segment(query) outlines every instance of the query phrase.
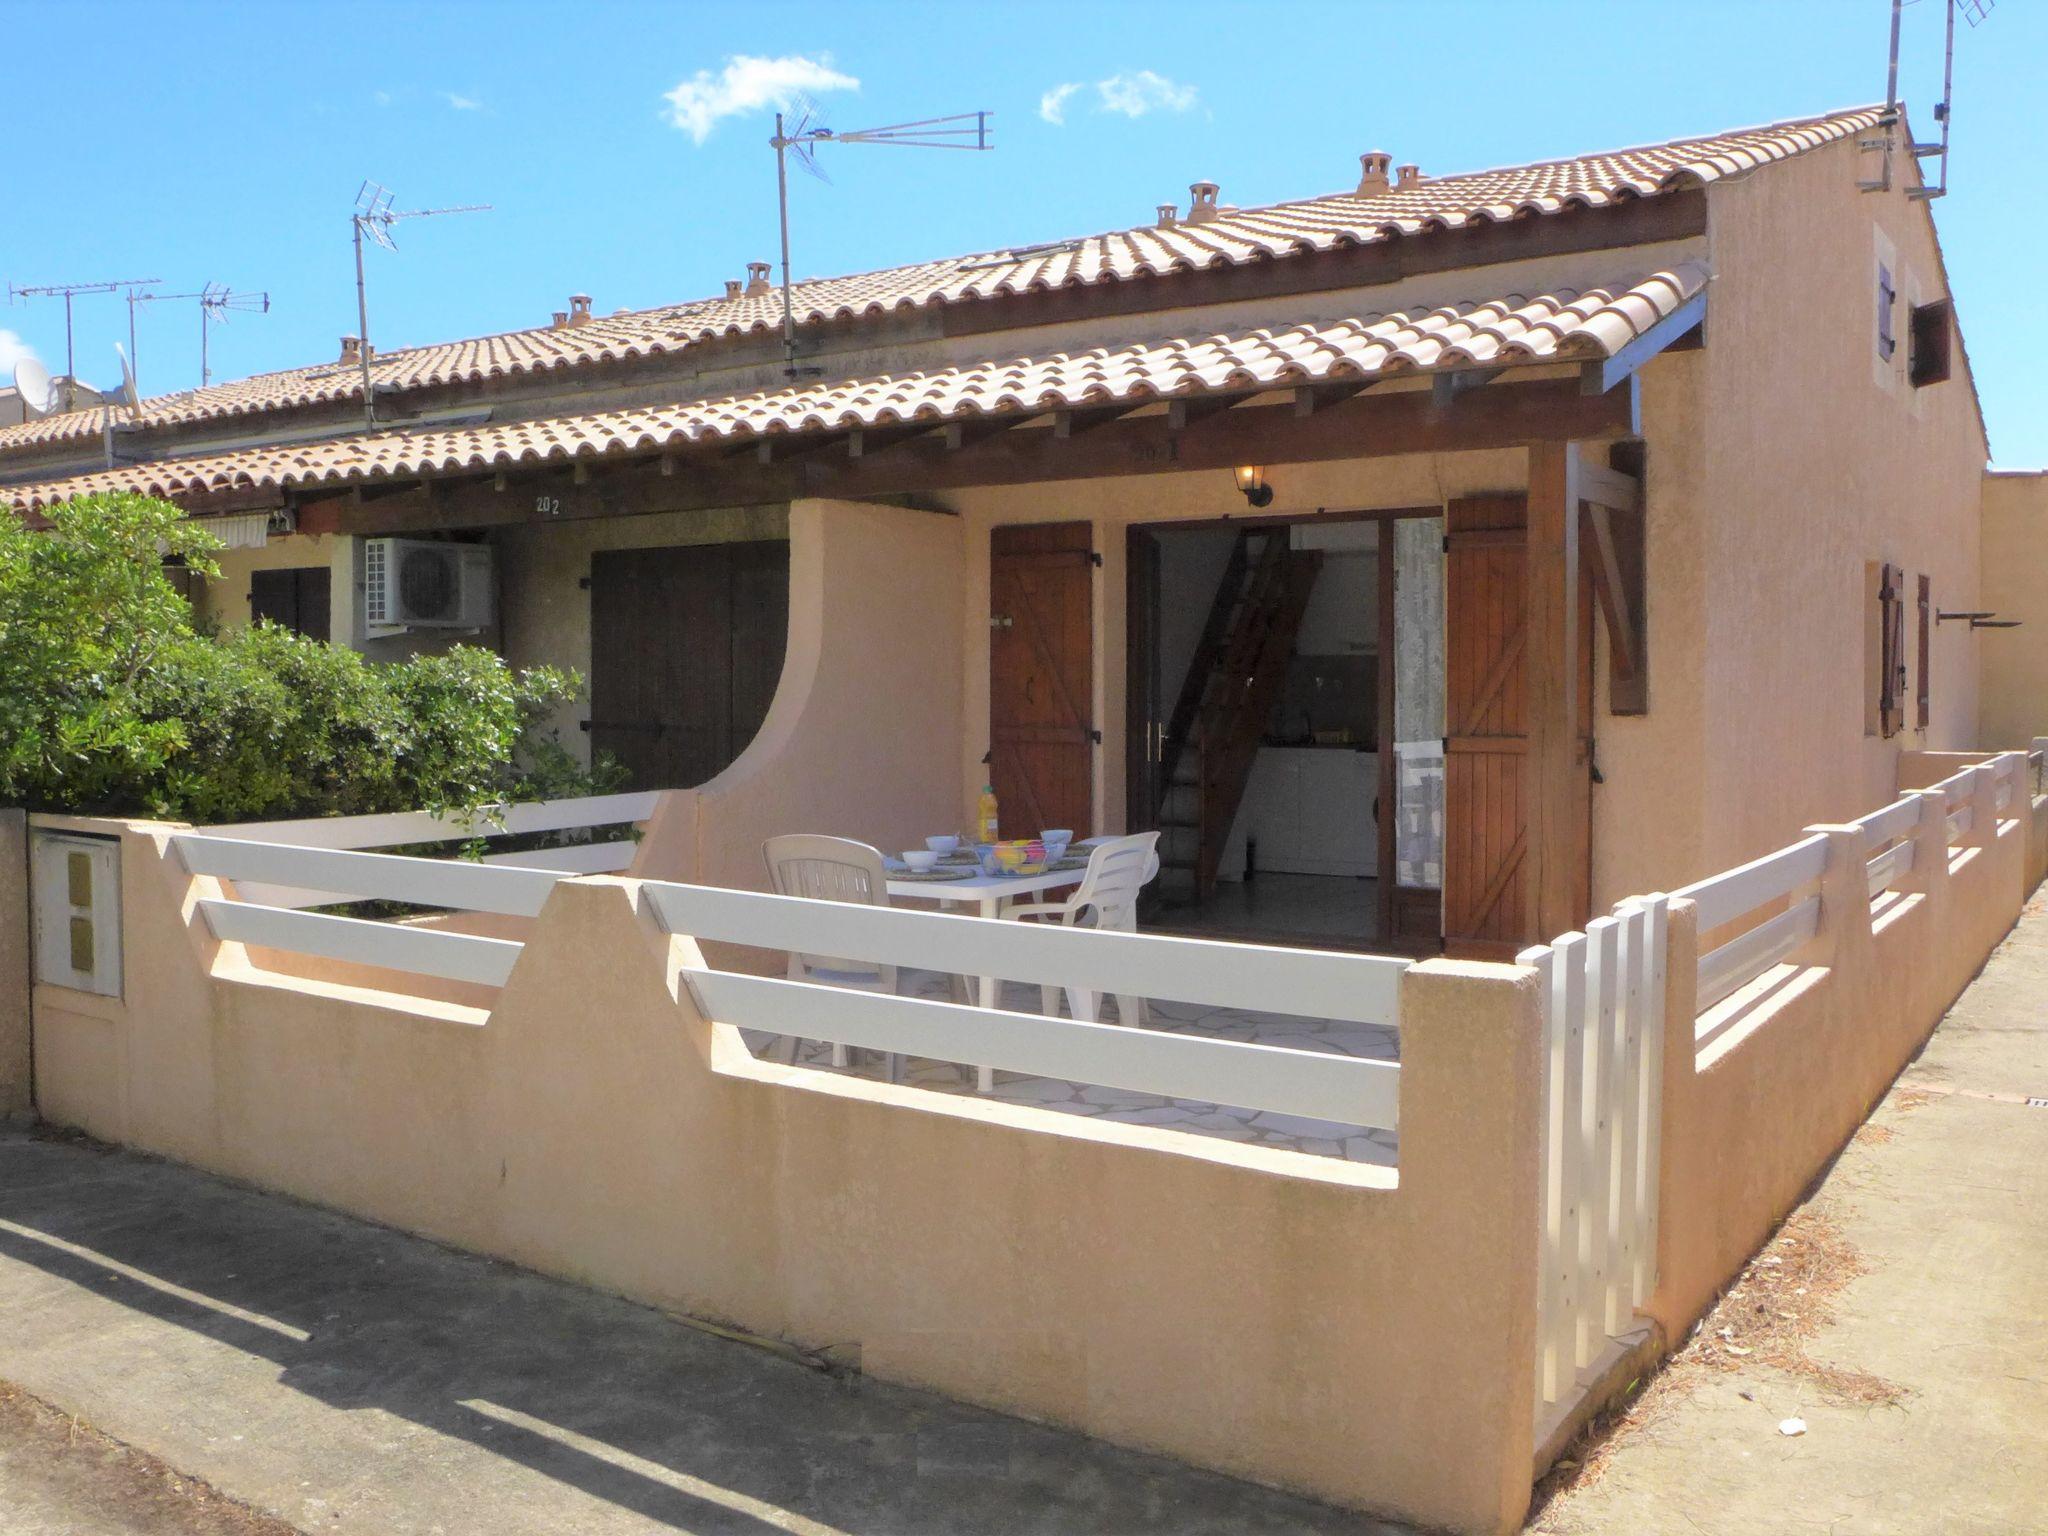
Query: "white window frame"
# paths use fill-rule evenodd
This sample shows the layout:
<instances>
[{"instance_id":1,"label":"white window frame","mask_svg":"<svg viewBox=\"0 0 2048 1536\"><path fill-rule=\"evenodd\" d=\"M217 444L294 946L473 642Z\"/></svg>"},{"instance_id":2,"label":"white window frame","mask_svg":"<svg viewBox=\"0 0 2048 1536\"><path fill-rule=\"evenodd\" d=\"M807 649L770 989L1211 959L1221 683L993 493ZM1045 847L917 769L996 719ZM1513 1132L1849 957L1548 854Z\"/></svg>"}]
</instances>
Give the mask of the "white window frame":
<instances>
[{"instance_id":1,"label":"white window frame","mask_svg":"<svg viewBox=\"0 0 2048 1536\"><path fill-rule=\"evenodd\" d=\"M116 839L74 833L36 832L32 854L36 979L41 983L117 998L122 995L120 844ZM89 948L90 968L76 967L74 942L82 934ZM74 882L74 874L83 874L82 891Z\"/></svg>"}]
</instances>

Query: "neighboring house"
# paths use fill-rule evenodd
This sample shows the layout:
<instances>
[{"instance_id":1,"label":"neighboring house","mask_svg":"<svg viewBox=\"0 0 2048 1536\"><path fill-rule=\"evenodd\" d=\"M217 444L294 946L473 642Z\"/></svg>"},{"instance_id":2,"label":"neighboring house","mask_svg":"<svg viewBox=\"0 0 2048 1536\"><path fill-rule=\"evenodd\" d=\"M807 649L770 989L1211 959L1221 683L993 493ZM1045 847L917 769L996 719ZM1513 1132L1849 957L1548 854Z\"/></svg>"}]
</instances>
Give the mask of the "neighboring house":
<instances>
[{"instance_id":1,"label":"neighboring house","mask_svg":"<svg viewBox=\"0 0 2048 1536\"><path fill-rule=\"evenodd\" d=\"M365 430L355 342L329 363L144 402L131 418L89 410L0 430L0 491L26 512L102 486L166 494L241 539L200 601L226 622L261 613L382 655L448 639L446 628L373 634L373 605L403 577L391 535L463 545L471 556L422 557L415 596L512 660L583 667L593 697L572 720L650 785L703 785L691 823L655 832L673 877L757 885L760 836L809 829L892 843L965 822L986 776L1013 831L1162 829L1164 924L1497 955L1576 926L1623 893L1676 886L1892 797L1901 749L2023 745L1978 739L1981 633L1936 613L1981 611L1978 520L1987 446L1907 128L1873 108L1630 150L1437 179L1369 153L1354 191L1259 209L1225 207L1213 183L1134 229L796 286L799 378L786 376L779 294L760 263L718 299L596 318L582 295L550 327L373 357L376 428Z\"/></svg>"}]
</instances>

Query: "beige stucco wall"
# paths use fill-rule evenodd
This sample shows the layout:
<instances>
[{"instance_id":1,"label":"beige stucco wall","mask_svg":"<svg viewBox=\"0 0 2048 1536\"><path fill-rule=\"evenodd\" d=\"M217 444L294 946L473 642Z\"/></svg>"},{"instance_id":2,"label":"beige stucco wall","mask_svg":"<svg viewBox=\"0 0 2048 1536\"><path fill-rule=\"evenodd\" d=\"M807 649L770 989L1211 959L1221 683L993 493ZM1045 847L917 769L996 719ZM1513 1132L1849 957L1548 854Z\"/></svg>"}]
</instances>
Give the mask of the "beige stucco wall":
<instances>
[{"instance_id":1,"label":"beige stucco wall","mask_svg":"<svg viewBox=\"0 0 2048 1536\"><path fill-rule=\"evenodd\" d=\"M1674 1339L1703 1313L1866 1116L2019 914L2036 814L2024 800L1987 842L1916 860L1911 874L1877 912L1862 898L1861 840L1837 900L1823 894L1828 952L1819 963L1778 969L1721 1003L1707 1017L1722 1033L1705 1049L1695 1049L1694 982L1698 951L1691 902L1674 902L1668 968L1658 1287L1648 1308Z\"/></svg>"},{"instance_id":2,"label":"beige stucco wall","mask_svg":"<svg viewBox=\"0 0 2048 1536\"><path fill-rule=\"evenodd\" d=\"M1978 745L1989 747L2028 745L2035 736L2048 735L2048 471L1990 473L1984 480L1980 607L2021 622L2021 628L1979 632L1980 688Z\"/></svg>"},{"instance_id":3,"label":"beige stucco wall","mask_svg":"<svg viewBox=\"0 0 2048 1536\"><path fill-rule=\"evenodd\" d=\"M869 503L805 500L790 505L787 524L791 547L790 627L782 677L759 735L726 770L698 789L665 796L634 866L636 875L751 888L765 887L762 840L781 833L807 832L849 837L893 851L921 846L925 837L957 827L955 749L961 737L963 674L959 629L965 582L963 520L949 515Z\"/></svg>"},{"instance_id":4,"label":"beige stucco wall","mask_svg":"<svg viewBox=\"0 0 2048 1536\"><path fill-rule=\"evenodd\" d=\"M263 547L222 550L215 558L221 575L203 580L195 606L197 613L222 629L245 626L250 620L250 576L257 570L324 566L331 566L336 540L324 535L291 534L271 537Z\"/></svg>"},{"instance_id":5,"label":"beige stucco wall","mask_svg":"<svg viewBox=\"0 0 2048 1536\"><path fill-rule=\"evenodd\" d=\"M256 971L191 915L215 883L185 875L159 826L123 827L126 993L148 1007L41 988L36 1022L43 1109L56 1122L667 1307L858 1354L863 1370L1324 1497L1459 1531L1517 1529L1531 1479L1539 1041L1535 974L1520 968L1432 961L1404 983L1400 1172L757 1062L731 1028L707 1023L678 979L695 946L659 932L636 881L593 879L559 884L491 1012Z\"/></svg>"},{"instance_id":6,"label":"beige stucco wall","mask_svg":"<svg viewBox=\"0 0 2048 1536\"><path fill-rule=\"evenodd\" d=\"M1931 727L1884 739L1865 736L1865 562L1892 560L1908 571L1907 658L1917 647L1910 585L1928 572L1937 607L1978 607L1978 505L1986 452L1960 347L1952 380L1916 391L1906 381L1906 305L1945 292L1926 205L1908 201L1903 185L1884 195L1857 192L1858 152L1848 141L1716 186L1708 193L1712 282L1698 402L1704 454L1700 475L1703 679L1696 736L1702 746L1701 831L1694 862L1660 878L1686 881L1780 845L1791 827L1857 814L1890 798L1901 749L1977 745L1977 641L1964 625L1937 625L1933 638ZM1899 273L1898 352L1881 383L1875 363L1874 222L1895 248ZM1653 656L1653 691L1667 657Z\"/></svg>"},{"instance_id":7,"label":"beige stucco wall","mask_svg":"<svg viewBox=\"0 0 2048 1536\"><path fill-rule=\"evenodd\" d=\"M26 812L0 808L0 1119L27 1111L32 1102L30 1004L33 967Z\"/></svg>"}]
</instances>

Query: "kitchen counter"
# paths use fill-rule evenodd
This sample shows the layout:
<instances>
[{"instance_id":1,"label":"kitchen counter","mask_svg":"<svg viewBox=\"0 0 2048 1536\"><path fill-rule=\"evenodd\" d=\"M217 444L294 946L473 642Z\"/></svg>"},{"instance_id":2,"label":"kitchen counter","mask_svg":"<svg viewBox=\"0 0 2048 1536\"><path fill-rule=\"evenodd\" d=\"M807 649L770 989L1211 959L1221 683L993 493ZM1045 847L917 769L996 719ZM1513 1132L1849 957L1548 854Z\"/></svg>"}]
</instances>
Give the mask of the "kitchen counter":
<instances>
[{"instance_id":1,"label":"kitchen counter","mask_svg":"<svg viewBox=\"0 0 2048 1536\"><path fill-rule=\"evenodd\" d=\"M1355 876L1377 875L1377 828L1373 805L1379 789L1379 753L1354 745L1261 746L1219 868L1219 878L1235 881L1243 877L1247 838L1256 840L1258 871Z\"/></svg>"}]
</instances>

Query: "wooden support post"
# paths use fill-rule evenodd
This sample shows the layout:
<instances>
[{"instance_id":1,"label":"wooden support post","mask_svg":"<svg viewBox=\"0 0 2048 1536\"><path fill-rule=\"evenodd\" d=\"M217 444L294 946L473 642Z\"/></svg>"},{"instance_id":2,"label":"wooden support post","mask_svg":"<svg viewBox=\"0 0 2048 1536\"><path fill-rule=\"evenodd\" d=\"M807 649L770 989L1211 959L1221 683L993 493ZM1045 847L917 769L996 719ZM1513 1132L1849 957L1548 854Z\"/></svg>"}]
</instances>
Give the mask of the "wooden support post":
<instances>
[{"instance_id":1,"label":"wooden support post","mask_svg":"<svg viewBox=\"0 0 2048 1536\"><path fill-rule=\"evenodd\" d=\"M1529 448L1527 547L1527 708L1529 747L1527 790L1529 939L1537 943L1585 924L1590 902L1590 762L1582 732L1587 700L1582 699L1579 446L1569 442L1542 442Z\"/></svg>"}]
</instances>

